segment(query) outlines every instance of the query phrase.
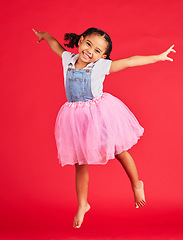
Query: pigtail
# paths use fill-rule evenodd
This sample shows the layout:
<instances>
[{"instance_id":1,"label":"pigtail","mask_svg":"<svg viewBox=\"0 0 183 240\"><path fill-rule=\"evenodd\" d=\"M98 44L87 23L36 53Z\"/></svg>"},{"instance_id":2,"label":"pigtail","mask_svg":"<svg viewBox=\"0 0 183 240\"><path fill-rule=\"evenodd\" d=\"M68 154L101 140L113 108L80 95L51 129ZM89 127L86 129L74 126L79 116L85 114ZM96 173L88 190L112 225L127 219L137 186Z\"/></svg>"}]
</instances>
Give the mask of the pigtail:
<instances>
[{"instance_id":1,"label":"pigtail","mask_svg":"<svg viewBox=\"0 0 183 240\"><path fill-rule=\"evenodd\" d=\"M74 33L66 33L64 36L64 40L66 41L70 41L66 44L63 45L66 46L69 48L74 48L75 46L78 47L78 42L81 36L82 35L78 35Z\"/></svg>"}]
</instances>

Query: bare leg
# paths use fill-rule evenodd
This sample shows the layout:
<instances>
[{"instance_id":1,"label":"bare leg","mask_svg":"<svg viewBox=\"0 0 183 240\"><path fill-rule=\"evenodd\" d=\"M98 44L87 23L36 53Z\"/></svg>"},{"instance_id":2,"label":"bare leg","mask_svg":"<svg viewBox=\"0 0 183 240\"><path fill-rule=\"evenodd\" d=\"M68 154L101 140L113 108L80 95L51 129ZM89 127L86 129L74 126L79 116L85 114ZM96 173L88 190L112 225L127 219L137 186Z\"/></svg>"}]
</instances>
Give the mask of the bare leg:
<instances>
[{"instance_id":1,"label":"bare leg","mask_svg":"<svg viewBox=\"0 0 183 240\"><path fill-rule=\"evenodd\" d=\"M83 165L75 164L76 174L76 190L78 202L78 210L74 218L73 225L73 227L78 228L80 227L83 221L85 213L90 210L90 205L89 205L87 200L88 190L89 176L88 169L88 165L86 164Z\"/></svg>"},{"instance_id":2,"label":"bare leg","mask_svg":"<svg viewBox=\"0 0 183 240\"><path fill-rule=\"evenodd\" d=\"M145 200L143 183L140 179L139 181L138 173L136 167L136 166L133 159L130 154L126 151L123 151L122 153L115 155L116 159L120 162L127 174L131 182L133 193L134 191L135 204L136 208L144 206L146 201Z\"/></svg>"}]
</instances>

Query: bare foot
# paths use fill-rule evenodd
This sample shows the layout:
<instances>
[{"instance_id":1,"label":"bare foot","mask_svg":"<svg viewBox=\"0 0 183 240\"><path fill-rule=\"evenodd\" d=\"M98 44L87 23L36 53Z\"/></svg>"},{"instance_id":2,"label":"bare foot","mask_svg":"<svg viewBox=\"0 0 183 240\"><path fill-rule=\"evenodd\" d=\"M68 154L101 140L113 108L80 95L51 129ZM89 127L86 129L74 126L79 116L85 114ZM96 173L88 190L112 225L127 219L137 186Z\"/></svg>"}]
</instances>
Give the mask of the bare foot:
<instances>
[{"instance_id":1,"label":"bare foot","mask_svg":"<svg viewBox=\"0 0 183 240\"><path fill-rule=\"evenodd\" d=\"M74 218L73 225L74 228L80 228L81 225L83 221L85 213L90 210L90 206L87 202L87 205L83 207L79 207L77 212Z\"/></svg>"},{"instance_id":2,"label":"bare foot","mask_svg":"<svg viewBox=\"0 0 183 240\"><path fill-rule=\"evenodd\" d=\"M142 207L144 206L146 202L145 200L144 189L144 185L142 181L140 179L139 182L136 186L132 186L133 192L134 192L135 202L135 207L137 208Z\"/></svg>"}]
</instances>

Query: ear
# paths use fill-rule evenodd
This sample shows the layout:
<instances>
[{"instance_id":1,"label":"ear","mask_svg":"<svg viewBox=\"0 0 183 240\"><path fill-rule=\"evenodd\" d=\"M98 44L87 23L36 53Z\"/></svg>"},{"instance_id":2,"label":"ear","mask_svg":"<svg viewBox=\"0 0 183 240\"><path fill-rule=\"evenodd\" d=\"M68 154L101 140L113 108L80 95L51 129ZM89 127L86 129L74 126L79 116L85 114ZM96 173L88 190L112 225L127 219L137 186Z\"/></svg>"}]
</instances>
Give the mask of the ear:
<instances>
[{"instance_id":1,"label":"ear","mask_svg":"<svg viewBox=\"0 0 183 240\"><path fill-rule=\"evenodd\" d=\"M78 42L78 47L84 39L84 38L85 37L81 36Z\"/></svg>"},{"instance_id":2,"label":"ear","mask_svg":"<svg viewBox=\"0 0 183 240\"><path fill-rule=\"evenodd\" d=\"M106 54L101 57L105 59L107 56Z\"/></svg>"}]
</instances>

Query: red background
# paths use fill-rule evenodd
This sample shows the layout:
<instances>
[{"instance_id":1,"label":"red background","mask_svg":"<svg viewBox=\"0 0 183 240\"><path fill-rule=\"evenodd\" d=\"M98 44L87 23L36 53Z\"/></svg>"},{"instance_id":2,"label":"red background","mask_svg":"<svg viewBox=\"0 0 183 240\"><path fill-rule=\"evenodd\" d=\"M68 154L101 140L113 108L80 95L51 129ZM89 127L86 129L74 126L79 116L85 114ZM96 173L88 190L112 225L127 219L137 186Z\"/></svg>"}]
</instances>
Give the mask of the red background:
<instances>
[{"instance_id":1,"label":"red background","mask_svg":"<svg viewBox=\"0 0 183 240\"><path fill-rule=\"evenodd\" d=\"M182 239L183 235L181 228L183 213L182 175L183 163L182 157L183 109L183 82L182 62L183 50L182 45L183 1L141 1L137 0L127 1L72 1L17 1L4 1L1 6L1 44L0 48L1 74L1 91L0 98L1 106L0 179L1 183L0 196L1 231L0 239L142 239ZM104 91L112 94L122 100L135 115L145 130L144 134L137 144L129 151L137 165L139 176L145 183L147 205L141 209L135 209L133 196L129 181L123 169L116 159L110 160L106 166L90 166L89 199L92 208L86 215L81 229L73 229L72 224L73 218L77 210L77 202L75 190L75 170L73 166L60 167L57 157L56 145L54 137L54 126L57 114L60 108L66 101L61 60L49 47L45 40L37 44L37 37L31 29L48 32L62 44L65 32L74 32L80 34L89 27L95 27L103 29L111 36L113 43L113 49L111 55L112 60L126 58L135 55L149 55L158 54L166 50L174 43L176 52L168 55L174 59L173 63L168 61L138 67L130 68L107 76L104 83ZM77 49L67 49L77 53Z\"/></svg>"}]
</instances>

